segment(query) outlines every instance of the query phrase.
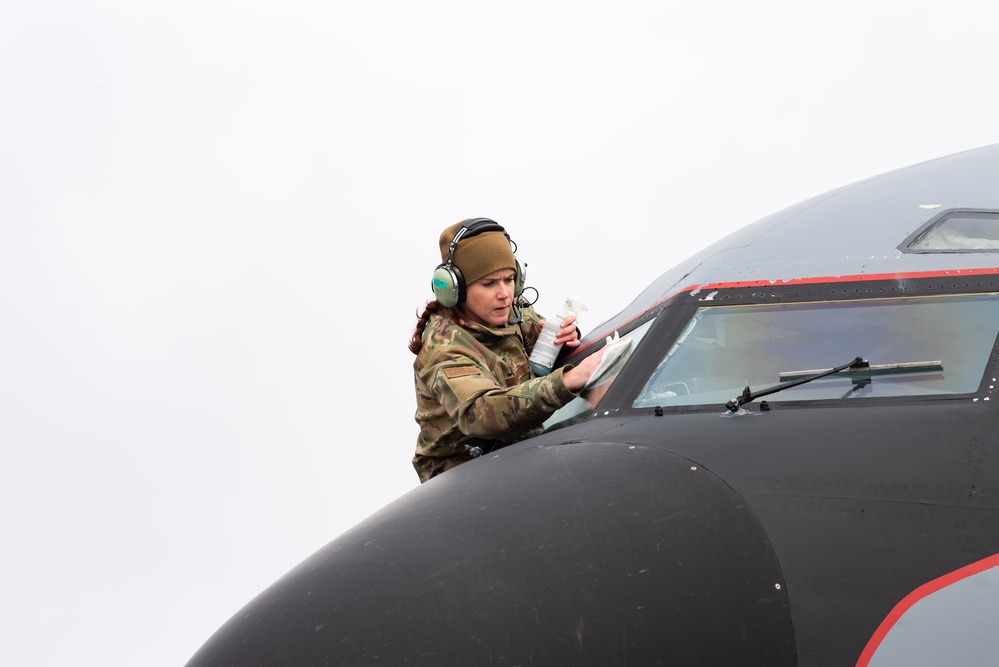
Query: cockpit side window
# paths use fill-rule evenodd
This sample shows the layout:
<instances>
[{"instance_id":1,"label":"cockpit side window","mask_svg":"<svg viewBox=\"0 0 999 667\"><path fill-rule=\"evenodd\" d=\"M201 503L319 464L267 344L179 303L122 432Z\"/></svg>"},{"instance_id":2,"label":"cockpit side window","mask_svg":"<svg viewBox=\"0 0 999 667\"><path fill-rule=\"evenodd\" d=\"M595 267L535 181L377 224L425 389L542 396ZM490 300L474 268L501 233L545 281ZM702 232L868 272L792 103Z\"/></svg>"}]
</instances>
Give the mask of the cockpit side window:
<instances>
[{"instance_id":1,"label":"cockpit side window","mask_svg":"<svg viewBox=\"0 0 999 667\"><path fill-rule=\"evenodd\" d=\"M908 253L948 253L999 252L999 211L970 209L956 209L943 212L928 223L898 246L899 250Z\"/></svg>"},{"instance_id":2,"label":"cockpit side window","mask_svg":"<svg viewBox=\"0 0 999 667\"><path fill-rule=\"evenodd\" d=\"M632 406L639 408L713 404L722 405L749 386L755 390L777 385L863 358L871 367L839 373L767 396L769 402L831 399L966 394L978 391L999 331L999 294L985 294L704 307L697 309L683 333L661 361Z\"/></svg>"}]
</instances>

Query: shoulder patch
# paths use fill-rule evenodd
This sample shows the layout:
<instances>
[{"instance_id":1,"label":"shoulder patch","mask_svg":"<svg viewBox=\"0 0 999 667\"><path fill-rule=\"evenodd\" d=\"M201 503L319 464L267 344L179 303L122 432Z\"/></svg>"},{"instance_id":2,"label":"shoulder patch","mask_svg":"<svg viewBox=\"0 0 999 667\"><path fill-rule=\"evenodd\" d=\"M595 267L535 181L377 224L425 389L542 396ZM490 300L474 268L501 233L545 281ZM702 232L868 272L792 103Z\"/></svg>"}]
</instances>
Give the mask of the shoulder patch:
<instances>
[{"instance_id":1,"label":"shoulder patch","mask_svg":"<svg viewBox=\"0 0 999 667\"><path fill-rule=\"evenodd\" d=\"M450 379L471 375L479 375L479 370L473 366L463 366L461 367L452 367L443 369L443 373Z\"/></svg>"}]
</instances>

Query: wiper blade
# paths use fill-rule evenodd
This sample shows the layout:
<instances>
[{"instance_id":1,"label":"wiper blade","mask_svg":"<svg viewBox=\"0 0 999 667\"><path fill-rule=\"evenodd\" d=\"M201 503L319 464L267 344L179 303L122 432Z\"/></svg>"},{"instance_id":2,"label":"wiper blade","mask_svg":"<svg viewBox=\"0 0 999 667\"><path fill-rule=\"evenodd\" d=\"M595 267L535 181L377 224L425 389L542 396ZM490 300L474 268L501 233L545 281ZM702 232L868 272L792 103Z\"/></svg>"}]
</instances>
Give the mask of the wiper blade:
<instances>
[{"instance_id":1,"label":"wiper blade","mask_svg":"<svg viewBox=\"0 0 999 667\"><path fill-rule=\"evenodd\" d=\"M746 386L741 396L729 400L724 406L731 412L737 412L741 406L758 398L800 385L849 369L869 368L868 362L859 356L852 361L837 367L805 376L793 381L784 383L755 392L751 392L750 387Z\"/></svg>"},{"instance_id":2,"label":"wiper blade","mask_svg":"<svg viewBox=\"0 0 999 667\"><path fill-rule=\"evenodd\" d=\"M942 360L911 362L888 364L868 364L854 370L842 372L842 376L854 378L871 378L882 375L892 375L914 373L922 373L932 371L943 371L943 365ZM824 372L828 369L814 369L810 370L788 371L778 373L780 382L794 381L817 373Z\"/></svg>"}]
</instances>

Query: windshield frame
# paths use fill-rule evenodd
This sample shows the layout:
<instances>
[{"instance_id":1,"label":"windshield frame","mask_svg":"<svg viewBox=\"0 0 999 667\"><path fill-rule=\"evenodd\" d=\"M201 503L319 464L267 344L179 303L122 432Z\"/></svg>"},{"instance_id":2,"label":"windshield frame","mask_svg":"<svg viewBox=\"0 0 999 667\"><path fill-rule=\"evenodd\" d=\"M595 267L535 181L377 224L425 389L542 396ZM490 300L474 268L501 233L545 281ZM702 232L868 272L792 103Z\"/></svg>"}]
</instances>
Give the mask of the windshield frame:
<instances>
[{"instance_id":1,"label":"windshield frame","mask_svg":"<svg viewBox=\"0 0 999 667\"><path fill-rule=\"evenodd\" d=\"M697 289L675 295L658 306L656 319L642 345L636 350L625 369L601 401L597 413L609 414L615 412L640 414L654 411L658 413L725 412L724 401L674 405L632 407L664 357L684 333L700 307L734 305L775 305L796 303L922 296L967 295L999 292L999 278L977 276L957 277L945 279L932 278L905 280L877 280L846 283L814 283L773 286L769 288L735 286ZM799 400L782 398L778 401L781 408L873 405L963 400L983 396L995 376L999 352L999 336L992 346L980 381L975 391L961 394L929 394L914 396L865 396L861 402L835 399L815 398ZM830 360L839 364L845 360Z\"/></svg>"}]
</instances>

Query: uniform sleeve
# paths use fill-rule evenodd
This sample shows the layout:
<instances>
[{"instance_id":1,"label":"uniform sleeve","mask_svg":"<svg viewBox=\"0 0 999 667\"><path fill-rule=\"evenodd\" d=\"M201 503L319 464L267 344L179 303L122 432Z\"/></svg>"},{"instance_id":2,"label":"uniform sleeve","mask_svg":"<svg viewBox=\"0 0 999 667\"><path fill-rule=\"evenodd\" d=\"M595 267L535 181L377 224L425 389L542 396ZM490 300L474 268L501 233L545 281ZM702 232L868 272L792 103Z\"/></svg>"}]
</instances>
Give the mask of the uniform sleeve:
<instances>
[{"instance_id":1,"label":"uniform sleeve","mask_svg":"<svg viewBox=\"0 0 999 667\"><path fill-rule=\"evenodd\" d=\"M549 415L576 396L563 385L563 368L543 377L531 379L511 387L502 386L483 368L470 359L463 361L455 359L434 369L428 385L440 403L457 423L459 430L467 436L511 442L519 439L533 429L541 425Z\"/></svg>"}]
</instances>

